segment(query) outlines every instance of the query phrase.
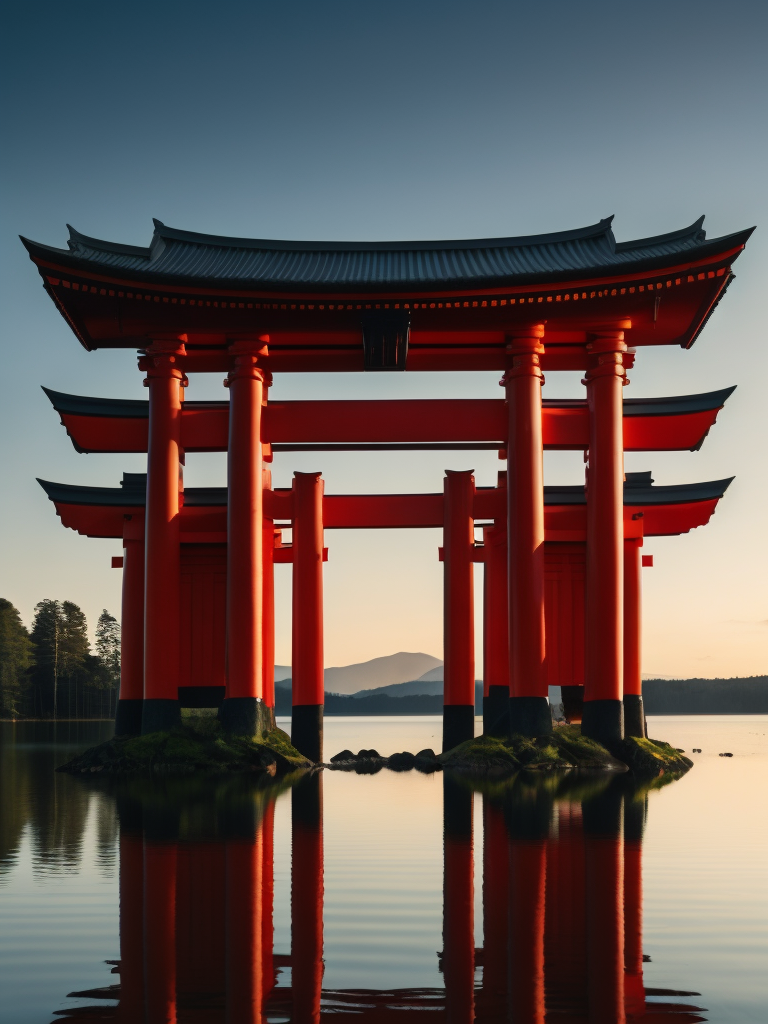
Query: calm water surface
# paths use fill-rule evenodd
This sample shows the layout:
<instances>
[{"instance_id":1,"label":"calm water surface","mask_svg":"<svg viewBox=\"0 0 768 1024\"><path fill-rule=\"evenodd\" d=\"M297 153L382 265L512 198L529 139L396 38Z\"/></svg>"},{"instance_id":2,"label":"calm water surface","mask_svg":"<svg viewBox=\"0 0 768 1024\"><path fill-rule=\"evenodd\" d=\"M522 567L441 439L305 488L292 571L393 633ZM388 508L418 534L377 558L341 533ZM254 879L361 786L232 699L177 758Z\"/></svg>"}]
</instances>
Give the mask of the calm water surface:
<instances>
[{"instance_id":1,"label":"calm water surface","mask_svg":"<svg viewBox=\"0 0 768 1024\"><path fill-rule=\"evenodd\" d=\"M296 786L263 787L250 780L123 786L53 774L56 764L110 734L107 724L0 725L0 1022L12 1024L105 1020L131 1022L308 1022L343 1015L366 1024L424 1021L605 1022L629 1020L743 1022L768 1021L768 813L768 717L652 718L649 731L694 754L695 768L680 781L649 791L632 790L626 779L525 777L475 791L445 776L383 771L371 776L328 771ZM372 746L385 753L439 746L440 719L327 719L326 753Z\"/></svg>"}]
</instances>

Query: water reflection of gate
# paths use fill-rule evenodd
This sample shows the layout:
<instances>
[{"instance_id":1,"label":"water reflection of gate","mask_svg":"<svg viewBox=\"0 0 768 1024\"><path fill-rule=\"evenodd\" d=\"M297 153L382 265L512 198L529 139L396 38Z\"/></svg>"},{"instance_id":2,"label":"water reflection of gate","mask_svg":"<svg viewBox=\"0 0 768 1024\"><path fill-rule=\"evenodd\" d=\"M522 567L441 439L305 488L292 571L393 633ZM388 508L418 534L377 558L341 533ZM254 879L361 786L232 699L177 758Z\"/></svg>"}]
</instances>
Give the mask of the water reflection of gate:
<instances>
[{"instance_id":1,"label":"water reflection of gate","mask_svg":"<svg viewBox=\"0 0 768 1024\"><path fill-rule=\"evenodd\" d=\"M673 1021L684 1024L705 1020L695 1007L668 999L694 994L644 988L642 941L642 841L647 799L620 779L574 784L522 778L486 787L483 793L483 947L474 948L473 791L460 780L444 777L444 895L443 950L437 954L445 988L386 990L323 990L323 865L322 776L314 775L292 789L291 952L287 957L273 954L273 836L274 792L244 789L232 800L191 806L150 798L120 798L120 960L114 967L121 984L70 995L100 1000L102 1005L57 1012L71 1021L114 1020L134 1024L252 1024L282 1021L317 1024L321 1017L350 1017L361 1024L390 1024L426 1012L428 1021L539 1024L556 1019L563 1024ZM196 814L211 817L208 841L179 838L207 830L190 826Z\"/></svg>"}]
</instances>

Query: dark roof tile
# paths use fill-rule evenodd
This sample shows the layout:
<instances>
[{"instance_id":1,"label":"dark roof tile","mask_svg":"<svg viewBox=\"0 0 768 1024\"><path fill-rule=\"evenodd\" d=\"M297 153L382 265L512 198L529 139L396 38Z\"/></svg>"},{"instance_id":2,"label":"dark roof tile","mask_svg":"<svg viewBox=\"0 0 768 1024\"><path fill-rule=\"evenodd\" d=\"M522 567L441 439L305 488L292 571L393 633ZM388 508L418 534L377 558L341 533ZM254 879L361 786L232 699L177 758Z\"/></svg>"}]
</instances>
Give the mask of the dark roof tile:
<instances>
[{"instance_id":1,"label":"dark roof tile","mask_svg":"<svg viewBox=\"0 0 768 1024\"><path fill-rule=\"evenodd\" d=\"M683 230L629 242L615 243L610 217L584 229L531 236L465 240L377 242L314 242L232 238L171 229L156 220L152 243L146 248L112 243L86 236L70 228L69 251L22 240L32 254L55 256L63 263L115 269L151 281L191 281L288 290L302 288L328 289L339 288L478 287L563 278L579 279L608 272L647 269L689 259L701 258L745 243L752 229L707 242L701 219Z\"/></svg>"}]
</instances>

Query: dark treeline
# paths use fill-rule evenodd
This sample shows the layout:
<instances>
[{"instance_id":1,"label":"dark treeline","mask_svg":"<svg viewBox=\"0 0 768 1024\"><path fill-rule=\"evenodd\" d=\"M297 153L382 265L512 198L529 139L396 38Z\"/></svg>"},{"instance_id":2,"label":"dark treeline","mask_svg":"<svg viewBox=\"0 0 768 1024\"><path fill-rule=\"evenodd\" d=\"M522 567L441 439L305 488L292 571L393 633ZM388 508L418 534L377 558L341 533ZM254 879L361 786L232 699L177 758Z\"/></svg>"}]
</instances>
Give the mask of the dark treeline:
<instances>
[{"instance_id":1,"label":"dark treeline","mask_svg":"<svg viewBox=\"0 0 768 1024\"><path fill-rule=\"evenodd\" d=\"M46 599L37 604L31 632L24 626L18 611L10 601L0 598L0 719L54 719L113 718L119 689L120 669L120 630L118 621L105 609L100 615L97 626L95 650L91 651L85 614L74 602Z\"/></svg>"},{"instance_id":2,"label":"dark treeline","mask_svg":"<svg viewBox=\"0 0 768 1024\"><path fill-rule=\"evenodd\" d=\"M752 676L754 677L674 680L653 679L643 681L643 691L646 713L658 715L669 714L768 714L768 676Z\"/></svg>"},{"instance_id":3,"label":"dark treeline","mask_svg":"<svg viewBox=\"0 0 768 1024\"><path fill-rule=\"evenodd\" d=\"M325 692L324 714L341 716L396 715L443 715L443 696L410 694L401 696L391 696L387 694L377 694L361 697ZM280 716L291 715L291 699L290 680L284 680L276 687L275 700L275 713ZM482 715L482 700L483 688L482 683L476 683L475 698L475 712Z\"/></svg>"},{"instance_id":4,"label":"dark treeline","mask_svg":"<svg viewBox=\"0 0 768 1024\"><path fill-rule=\"evenodd\" d=\"M768 714L768 675L740 678L721 679L647 680L643 682L643 694L646 713L650 715L721 714ZM405 695L401 697L379 694L360 698L325 692L325 715L440 715L443 710L443 695ZM276 689L276 714L291 715L291 701L290 680L283 680ZM476 714L482 714L482 683L476 686Z\"/></svg>"}]
</instances>

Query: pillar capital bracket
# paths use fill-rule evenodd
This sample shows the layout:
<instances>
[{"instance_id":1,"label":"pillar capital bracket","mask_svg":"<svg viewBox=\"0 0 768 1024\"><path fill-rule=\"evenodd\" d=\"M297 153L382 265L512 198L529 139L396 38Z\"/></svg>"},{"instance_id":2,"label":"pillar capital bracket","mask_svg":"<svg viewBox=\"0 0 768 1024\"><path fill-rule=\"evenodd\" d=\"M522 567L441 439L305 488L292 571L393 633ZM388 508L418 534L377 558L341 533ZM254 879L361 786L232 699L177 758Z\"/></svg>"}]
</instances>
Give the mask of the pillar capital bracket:
<instances>
[{"instance_id":1,"label":"pillar capital bracket","mask_svg":"<svg viewBox=\"0 0 768 1024\"><path fill-rule=\"evenodd\" d=\"M506 344L505 348L507 367L499 385L505 387L514 379L522 377L538 377L543 386L544 380L540 366L540 357L545 351L542 339L544 335L544 323L539 323L518 329L513 333L506 335Z\"/></svg>"},{"instance_id":2,"label":"pillar capital bracket","mask_svg":"<svg viewBox=\"0 0 768 1024\"><path fill-rule=\"evenodd\" d=\"M233 366L224 382L224 387L229 387L232 381L240 379L250 379L259 381L266 387L270 387L272 383L272 375L259 363L268 356L268 335L264 335L255 340L240 340L228 345L228 353L233 359Z\"/></svg>"},{"instance_id":3,"label":"pillar capital bracket","mask_svg":"<svg viewBox=\"0 0 768 1024\"><path fill-rule=\"evenodd\" d=\"M611 331L592 336L587 348L590 358L590 365L582 382L586 385L591 381L597 378L609 376L615 376L623 378L622 383L625 385L629 383L623 363L623 358L628 349L624 339L624 331Z\"/></svg>"},{"instance_id":4,"label":"pillar capital bracket","mask_svg":"<svg viewBox=\"0 0 768 1024\"><path fill-rule=\"evenodd\" d=\"M608 352L617 352L622 354L629 349L625 341L625 333L622 329L613 331L597 332L590 334L589 340L586 347L587 351L591 355Z\"/></svg>"},{"instance_id":5,"label":"pillar capital bracket","mask_svg":"<svg viewBox=\"0 0 768 1024\"><path fill-rule=\"evenodd\" d=\"M139 358L139 369L147 373L148 378L174 377L183 382L187 381L186 376L177 361L186 355L185 340L186 342L186 334L177 339L165 340L160 339L152 341L145 350L145 355ZM148 386L148 381L144 380L145 386Z\"/></svg>"},{"instance_id":6,"label":"pillar capital bracket","mask_svg":"<svg viewBox=\"0 0 768 1024\"><path fill-rule=\"evenodd\" d=\"M268 356L269 335L263 334L256 339L248 340L239 340L232 342L228 345L228 353L232 356L250 355L264 357Z\"/></svg>"},{"instance_id":7,"label":"pillar capital bracket","mask_svg":"<svg viewBox=\"0 0 768 1024\"><path fill-rule=\"evenodd\" d=\"M545 326L543 322L516 329L505 336L506 351L508 355L525 354L533 352L539 355L544 354L544 345L542 340L545 333Z\"/></svg>"}]
</instances>

